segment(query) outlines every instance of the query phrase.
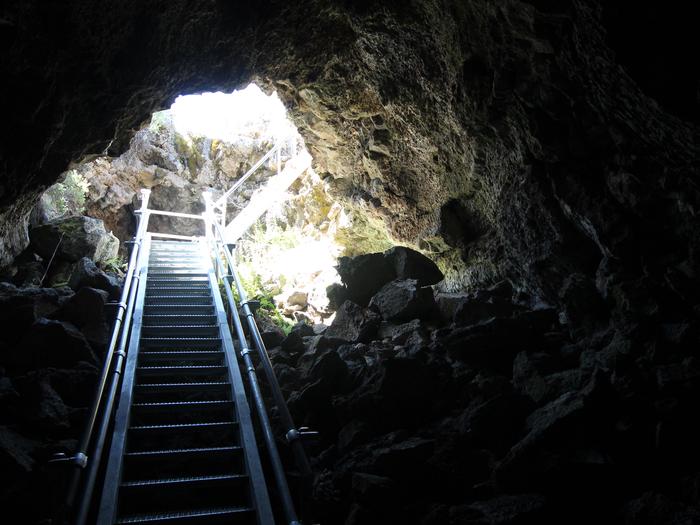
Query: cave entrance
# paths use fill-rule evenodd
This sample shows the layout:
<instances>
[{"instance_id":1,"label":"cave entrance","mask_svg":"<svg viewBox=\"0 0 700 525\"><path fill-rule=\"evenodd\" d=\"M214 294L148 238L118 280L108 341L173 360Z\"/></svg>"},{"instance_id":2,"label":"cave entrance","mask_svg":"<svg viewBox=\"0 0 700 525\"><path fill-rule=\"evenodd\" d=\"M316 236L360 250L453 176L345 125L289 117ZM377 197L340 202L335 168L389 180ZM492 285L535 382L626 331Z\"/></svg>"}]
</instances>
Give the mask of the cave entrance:
<instances>
[{"instance_id":1,"label":"cave entrance","mask_svg":"<svg viewBox=\"0 0 700 525\"><path fill-rule=\"evenodd\" d=\"M130 240L134 230L132 214L140 188L151 189L149 208L200 215L204 209L203 193L208 192L220 203L219 214L231 242L236 242L240 274L250 297L257 298L274 323L286 330L299 321L315 324L331 321L325 288L339 279L334 267L343 250L341 232L351 226L347 213L331 196L327 183L314 172L303 140L287 114L285 106L275 93L267 95L254 83L244 89L227 93L203 93L178 96L170 108L153 113L150 119L134 136L127 151L118 157L100 157L73 167L60 183L48 190L41 201L47 219L68 214L83 214L102 219L121 241ZM153 216L149 227L150 231L185 235L202 235L201 225L182 218Z\"/></svg>"}]
</instances>

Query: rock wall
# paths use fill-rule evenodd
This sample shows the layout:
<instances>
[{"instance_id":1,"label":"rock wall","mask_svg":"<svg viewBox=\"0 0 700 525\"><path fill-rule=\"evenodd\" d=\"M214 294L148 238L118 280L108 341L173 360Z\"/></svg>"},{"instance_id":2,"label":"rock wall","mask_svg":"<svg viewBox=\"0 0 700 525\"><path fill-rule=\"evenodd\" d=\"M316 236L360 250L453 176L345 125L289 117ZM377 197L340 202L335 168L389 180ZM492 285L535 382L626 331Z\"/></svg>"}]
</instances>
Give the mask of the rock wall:
<instances>
[{"instance_id":1,"label":"rock wall","mask_svg":"<svg viewBox=\"0 0 700 525\"><path fill-rule=\"evenodd\" d=\"M562 428L575 441L578 429L598 421L590 412L610 384L625 411L608 426L622 433L587 435L620 448L623 472L646 459L653 442L655 468L662 472L669 457L682 466L674 450L693 453L681 430L692 414L686 401L696 389L692 348L696 348L700 293L697 272L700 249L698 230L698 69L681 56L698 47L688 28L691 6L619 2L612 6L592 0L545 1L485 0L370 1L316 0L227 3L210 0L151 2L126 1L49 4L27 1L0 8L0 40L4 49L0 103L4 119L0 167L0 255L4 264L27 243L25 221L38 193L73 161L105 151L119 155L152 111L169 105L177 94L241 87L252 80L279 92L314 157L316 172L327 179L337 197L372 220L382 220L396 241L419 247L440 263L446 290L477 289L506 277L533 304L545 301L554 306L565 335L538 339L536 347L563 357L550 368L546 358L508 354L521 364L495 363L510 386L476 377L475 396L505 394L518 380L539 403L509 442L492 444L511 458L495 474L512 491L523 490L522 465L550 460L549 448ZM539 495L526 500L477 491L478 502L435 509L434 523L459 523L477 517L504 524L519 514L498 514L498 509L541 508ZM695 519L697 515L656 489L629 495L627 522L654 523ZM427 437L410 434L374 442L386 465L405 464L439 452ZM581 446L570 460L597 481L609 465L591 447ZM513 353L517 342L498 339L504 325L494 324L477 333L460 332L455 348L494 337ZM697 501L697 477L687 471L687 480L666 487ZM370 498L386 481L361 477L340 479L360 486ZM490 454L463 457L463 471L492 466ZM586 384L568 384L561 365L588 370ZM452 467L452 448L432 474L437 478ZM466 429L481 417L478 411L464 414ZM385 373L412 374L410 364ZM472 380L450 382L461 393ZM575 364L567 362L569 343L574 345ZM330 505L336 485L328 483Z\"/></svg>"},{"instance_id":2,"label":"rock wall","mask_svg":"<svg viewBox=\"0 0 700 525\"><path fill-rule=\"evenodd\" d=\"M569 274L580 274L581 286L591 288L596 271L606 280L621 266L639 269L655 265L643 259L655 251L673 252L679 279L694 279L691 269L697 256L694 210L697 193L689 178L697 167L697 126L666 111L642 91L617 61L605 38L618 42L615 32L606 35L604 21L614 27L615 13L602 12L595 3L453 2L371 3L306 1L291 6L273 1L234 7L207 1L150 6L138 2L52 7L27 2L4 10L1 34L12 46L5 63L5 110L13 130L3 142L2 234L5 260L26 241L21 224L38 190L56 178L69 162L89 153L124 151L134 128L180 93L238 87L252 79L280 93L314 156L318 173L332 176L337 194L369 215L382 218L396 240L431 251L447 275L447 288L473 287L507 274L524 287L558 301ZM663 284L665 268L649 269L657 284Z\"/></svg>"}]
</instances>

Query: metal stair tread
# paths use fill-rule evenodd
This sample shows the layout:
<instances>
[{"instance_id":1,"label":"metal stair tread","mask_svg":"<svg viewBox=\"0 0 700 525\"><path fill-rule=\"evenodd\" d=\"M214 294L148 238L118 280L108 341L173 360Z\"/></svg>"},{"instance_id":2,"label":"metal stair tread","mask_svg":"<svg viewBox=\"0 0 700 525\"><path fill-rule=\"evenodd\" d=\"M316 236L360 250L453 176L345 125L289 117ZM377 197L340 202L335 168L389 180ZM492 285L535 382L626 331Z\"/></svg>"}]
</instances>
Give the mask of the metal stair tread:
<instances>
[{"instance_id":1,"label":"metal stair tread","mask_svg":"<svg viewBox=\"0 0 700 525\"><path fill-rule=\"evenodd\" d=\"M208 509L179 512L148 514L121 517L114 523L118 525L134 523L143 523L194 518L223 517L231 515L254 512L251 507L224 507L226 508Z\"/></svg>"},{"instance_id":2,"label":"metal stair tread","mask_svg":"<svg viewBox=\"0 0 700 525\"><path fill-rule=\"evenodd\" d=\"M217 328L220 326L217 324L201 324L195 325L191 324L183 325L156 325L144 324L142 328L157 329L176 329L199 328Z\"/></svg>"},{"instance_id":3,"label":"metal stair tread","mask_svg":"<svg viewBox=\"0 0 700 525\"><path fill-rule=\"evenodd\" d=\"M249 477L245 474L220 474L216 475L194 476L142 480L138 480L123 482L119 485L123 487L139 487L165 485L198 483L214 481L226 481L242 479L246 479Z\"/></svg>"},{"instance_id":4,"label":"metal stair tread","mask_svg":"<svg viewBox=\"0 0 700 525\"><path fill-rule=\"evenodd\" d=\"M189 429L222 426L233 426L237 425L237 421L229 420L230 421L216 422L208 422L186 423L152 425L146 425L130 426L128 431L164 430L169 429Z\"/></svg>"},{"instance_id":5,"label":"metal stair tread","mask_svg":"<svg viewBox=\"0 0 700 525\"><path fill-rule=\"evenodd\" d=\"M226 381L220 382L213 382L188 382L166 383L153 383L137 384L136 387L140 389L153 389L190 388L217 387L222 387L226 386L230 387L230 383Z\"/></svg>"},{"instance_id":6,"label":"metal stair tread","mask_svg":"<svg viewBox=\"0 0 700 525\"><path fill-rule=\"evenodd\" d=\"M125 456L130 458L151 457L158 457L181 454L185 455L190 454L213 454L219 452L230 452L241 451L243 447L237 446L222 446L220 447L202 447L178 449L171 449L147 451L126 452Z\"/></svg>"},{"instance_id":7,"label":"metal stair tread","mask_svg":"<svg viewBox=\"0 0 700 525\"><path fill-rule=\"evenodd\" d=\"M228 367L224 365L174 365L170 366L143 366L137 367L137 370L175 370L183 370L192 369L196 370L219 369L228 369Z\"/></svg>"}]
</instances>

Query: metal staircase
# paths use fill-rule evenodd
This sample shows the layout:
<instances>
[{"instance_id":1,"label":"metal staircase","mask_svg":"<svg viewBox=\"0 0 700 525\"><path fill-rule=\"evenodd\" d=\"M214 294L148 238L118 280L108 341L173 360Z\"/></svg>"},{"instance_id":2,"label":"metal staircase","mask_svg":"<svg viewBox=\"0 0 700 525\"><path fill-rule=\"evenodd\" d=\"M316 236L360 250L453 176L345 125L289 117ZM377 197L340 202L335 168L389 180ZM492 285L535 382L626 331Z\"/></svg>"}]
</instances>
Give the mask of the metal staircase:
<instances>
[{"instance_id":1,"label":"metal staircase","mask_svg":"<svg viewBox=\"0 0 700 525\"><path fill-rule=\"evenodd\" d=\"M224 231L225 204L217 208L210 194L204 193L206 212L200 215L148 209L150 191L143 189L139 220L112 334L83 436L73 457L60 454L51 461L75 468L66 487L66 501L58 511L55 523L76 525L153 524L191 525L200 524L300 524L280 453L276 436L282 435L295 460L296 472L303 485L312 475L302 441L314 433L294 426L254 317L254 307L242 287ZM203 221L205 234L197 237L147 232L150 215L161 215ZM268 414L268 407L256 371L261 370L276 413L279 434L274 432Z\"/></svg>"},{"instance_id":2,"label":"metal staircase","mask_svg":"<svg viewBox=\"0 0 700 525\"><path fill-rule=\"evenodd\" d=\"M273 523L267 490L253 433L250 412L212 265L200 242L147 240L148 264L142 268L140 279L145 284L138 296L132 327L132 341L129 349L98 518L98 525L130 523Z\"/></svg>"}]
</instances>

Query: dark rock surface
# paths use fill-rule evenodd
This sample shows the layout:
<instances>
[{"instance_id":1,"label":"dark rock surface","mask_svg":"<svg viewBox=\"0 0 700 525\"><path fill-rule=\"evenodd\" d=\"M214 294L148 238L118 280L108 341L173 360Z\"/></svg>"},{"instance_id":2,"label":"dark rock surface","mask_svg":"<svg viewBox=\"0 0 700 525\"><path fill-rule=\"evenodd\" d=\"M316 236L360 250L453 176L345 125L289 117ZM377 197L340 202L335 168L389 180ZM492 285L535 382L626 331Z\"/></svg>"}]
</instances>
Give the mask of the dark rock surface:
<instances>
[{"instance_id":1,"label":"dark rock surface","mask_svg":"<svg viewBox=\"0 0 700 525\"><path fill-rule=\"evenodd\" d=\"M405 321L400 317L388 316L360 342L356 334L368 311L350 302L344 303L335 322L323 336L305 338L306 352L287 356L285 386L296 422L321 430L321 438L311 458L317 474L312 497L314 518L323 523L380 523L389 520L418 524L469 523L479 524L576 523L676 523L678 519L694 519L698 510L696 483L700 457L694 450L698 433L693 430L690 402L700 387L700 369L692 355L698 336L688 325L669 324L656 338L668 342L667 352L635 357L634 335L606 327L593 332L568 324L568 316L503 282L491 288L448 298L452 305L439 309L449 314ZM382 287L369 303L377 306L388 292ZM387 286L408 285L417 291L415 280L391 281ZM411 297L405 296L395 304L411 309ZM347 330L350 335L336 340L325 335Z\"/></svg>"},{"instance_id":2,"label":"dark rock surface","mask_svg":"<svg viewBox=\"0 0 700 525\"><path fill-rule=\"evenodd\" d=\"M47 462L54 453L74 453L78 436L83 429L87 409L92 400L98 371L106 344L111 320L104 308L108 295L106 291L84 287L75 293L69 288L19 288L7 283L0 283L0 485L0 504L8 511L7 516L22 514L22 523L44 523L53 513L54 496L60 497L55 487L66 485L65 470L49 467Z\"/></svg>"},{"instance_id":3,"label":"dark rock surface","mask_svg":"<svg viewBox=\"0 0 700 525\"><path fill-rule=\"evenodd\" d=\"M422 254L405 247L394 247L382 253L375 253L351 257L341 257L338 261L337 271L342 280L344 288L339 288L336 284L329 288L329 297L332 303L348 299L362 306L367 306L371 297L375 295L385 284L395 279L412 279L416 281L418 286L422 287L438 283L443 279L443 275L434 263Z\"/></svg>"},{"instance_id":4,"label":"dark rock surface","mask_svg":"<svg viewBox=\"0 0 700 525\"><path fill-rule=\"evenodd\" d=\"M60 260L75 262L85 257L97 262L103 262L116 257L119 246L119 241L115 236L106 231L102 220L85 216L60 219L32 228L29 233L32 249L45 260L49 260L53 255Z\"/></svg>"},{"instance_id":5,"label":"dark rock surface","mask_svg":"<svg viewBox=\"0 0 700 525\"><path fill-rule=\"evenodd\" d=\"M121 287L119 281L114 277L99 269L91 259L84 257L77 262L71 274L67 285L73 290L77 291L84 287L89 287L99 289L107 292L110 297L114 298L118 297Z\"/></svg>"}]
</instances>

